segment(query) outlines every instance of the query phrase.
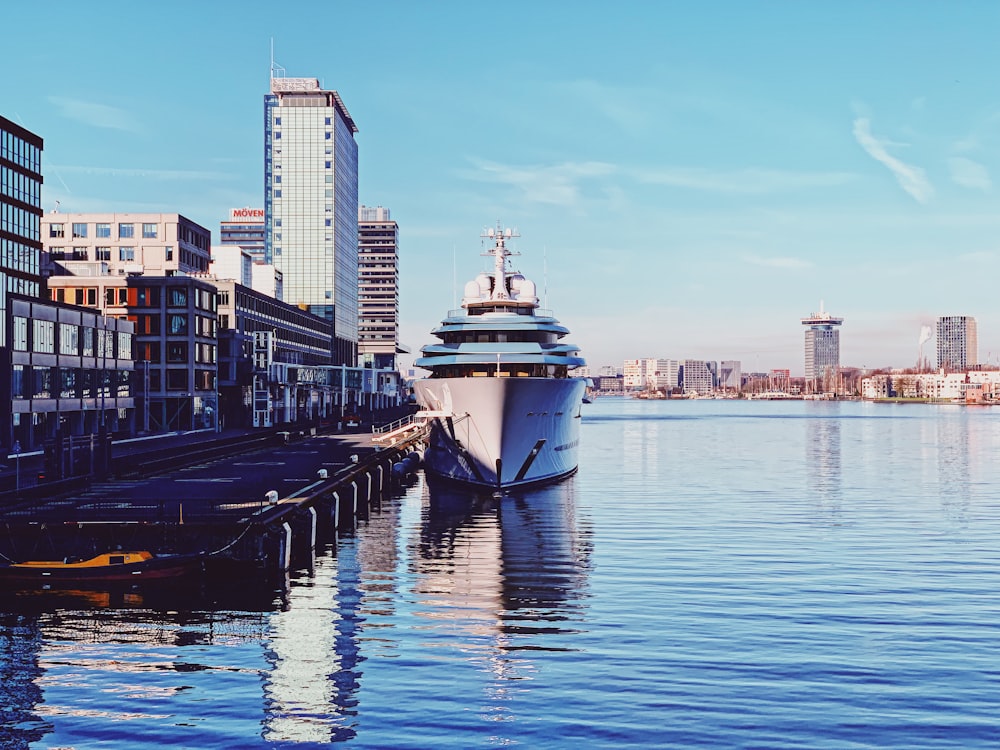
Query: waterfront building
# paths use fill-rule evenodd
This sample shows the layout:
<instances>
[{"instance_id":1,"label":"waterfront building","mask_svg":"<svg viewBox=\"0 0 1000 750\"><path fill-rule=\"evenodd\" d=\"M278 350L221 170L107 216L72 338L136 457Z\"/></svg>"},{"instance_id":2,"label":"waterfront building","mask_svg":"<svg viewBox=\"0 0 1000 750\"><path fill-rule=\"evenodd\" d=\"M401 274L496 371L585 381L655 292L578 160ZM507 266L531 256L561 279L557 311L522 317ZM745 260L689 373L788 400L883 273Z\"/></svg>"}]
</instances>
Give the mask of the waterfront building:
<instances>
[{"instance_id":1,"label":"waterfront building","mask_svg":"<svg viewBox=\"0 0 1000 750\"><path fill-rule=\"evenodd\" d=\"M713 389L713 379L707 361L686 359L681 366L681 386L685 394L696 394L701 395L711 393Z\"/></svg>"},{"instance_id":2,"label":"waterfront building","mask_svg":"<svg viewBox=\"0 0 1000 750\"><path fill-rule=\"evenodd\" d=\"M680 376L681 364L678 360L664 359L656 359L655 382L655 389L668 394L680 385Z\"/></svg>"},{"instance_id":3,"label":"waterfront building","mask_svg":"<svg viewBox=\"0 0 1000 750\"><path fill-rule=\"evenodd\" d=\"M741 364L739 361L728 360L720 362L720 368L718 374L718 387L722 389L736 391L740 390L742 381Z\"/></svg>"},{"instance_id":4,"label":"waterfront building","mask_svg":"<svg viewBox=\"0 0 1000 750\"><path fill-rule=\"evenodd\" d=\"M272 71L270 93L265 96L265 261L273 264L283 277L283 300L334 323L334 363L354 365L357 359L358 329L358 151L354 135L358 130L338 92L321 88L318 79L277 77Z\"/></svg>"},{"instance_id":5,"label":"waterfront building","mask_svg":"<svg viewBox=\"0 0 1000 750\"><path fill-rule=\"evenodd\" d=\"M358 362L368 367L396 369L396 353L401 353L399 343L398 224L391 219L389 208L369 207L361 205L358 210Z\"/></svg>"},{"instance_id":6,"label":"waterfront building","mask_svg":"<svg viewBox=\"0 0 1000 750\"><path fill-rule=\"evenodd\" d=\"M333 383L331 377L333 323L275 299L230 279L218 279L213 282L217 292L218 334L219 346L218 369L221 418L226 427L263 427L281 423L331 418L342 394L340 383Z\"/></svg>"},{"instance_id":7,"label":"waterfront building","mask_svg":"<svg viewBox=\"0 0 1000 750\"><path fill-rule=\"evenodd\" d=\"M822 301L819 311L801 319L801 324L808 327L805 333L805 381L813 392L836 392L840 363L839 328L844 319L835 317L824 311Z\"/></svg>"},{"instance_id":8,"label":"waterfront building","mask_svg":"<svg viewBox=\"0 0 1000 750\"><path fill-rule=\"evenodd\" d=\"M658 360L654 358L645 358L641 359L628 359L623 362L623 382L625 390L638 390L653 389L657 387Z\"/></svg>"},{"instance_id":9,"label":"waterfront building","mask_svg":"<svg viewBox=\"0 0 1000 750\"><path fill-rule=\"evenodd\" d=\"M623 375L623 387L627 390L634 390L643 388L645 385L645 360L641 359L625 359L623 363L622 371Z\"/></svg>"},{"instance_id":10,"label":"waterfront building","mask_svg":"<svg viewBox=\"0 0 1000 750\"><path fill-rule=\"evenodd\" d=\"M978 364L978 347L977 326L975 318L970 316L947 316L938 318L936 330L937 334L937 363L939 368L955 371L965 371Z\"/></svg>"},{"instance_id":11,"label":"waterfront building","mask_svg":"<svg viewBox=\"0 0 1000 750\"><path fill-rule=\"evenodd\" d=\"M108 273L101 263L78 263L71 266L82 275L60 275L47 278L48 290L52 299L85 307L112 318L127 319L135 324L134 356L136 375L135 394L137 411L136 430L148 432L215 428L217 415L216 372L217 353L215 288L205 282L186 275L168 276L133 273L122 275ZM94 275L84 275L89 269Z\"/></svg>"},{"instance_id":12,"label":"waterfront building","mask_svg":"<svg viewBox=\"0 0 1000 750\"><path fill-rule=\"evenodd\" d=\"M209 230L177 213L68 213L50 212L41 217L43 273L46 277L65 275L143 275L171 276L181 274L207 272L211 258L211 234Z\"/></svg>"},{"instance_id":13,"label":"waterfront building","mask_svg":"<svg viewBox=\"0 0 1000 750\"><path fill-rule=\"evenodd\" d=\"M134 323L121 318L107 317L74 305L60 304L14 294L6 296L8 316L3 323L4 335L10 346L2 348L6 398L1 401L4 446L18 446L23 453L40 448L50 441L73 436L130 432L134 426L134 401L132 388Z\"/></svg>"},{"instance_id":14,"label":"waterfront building","mask_svg":"<svg viewBox=\"0 0 1000 750\"><path fill-rule=\"evenodd\" d=\"M263 208L255 208L246 207L230 209L229 219L220 223L219 245L239 247L248 252L254 262L265 263L265 212Z\"/></svg>"},{"instance_id":15,"label":"waterfront building","mask_svg":"<svg viewBox=\"0 0 1000 750\"><path fill-rule=\"evenodd\" d=\"M625 391L623 375L611 374L612 375L602 374L595 379L595 387L597 391L607 394L621 394Z\"/></svg>"}]
</instances>

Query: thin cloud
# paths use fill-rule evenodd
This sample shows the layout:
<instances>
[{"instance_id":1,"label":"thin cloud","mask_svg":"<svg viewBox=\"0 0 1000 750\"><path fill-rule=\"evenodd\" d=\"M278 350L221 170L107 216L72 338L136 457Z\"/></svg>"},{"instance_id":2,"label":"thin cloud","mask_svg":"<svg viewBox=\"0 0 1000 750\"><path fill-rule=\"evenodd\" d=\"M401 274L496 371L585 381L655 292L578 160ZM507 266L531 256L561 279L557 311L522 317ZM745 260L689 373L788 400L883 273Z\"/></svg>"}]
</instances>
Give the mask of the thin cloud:
<instances>
[{"instance_id":1,"label":"thin cloud","mask_svg":"<svg viewBox=\"0 0 1000 750\"><path fill-rule=\"evenodd\" d=\"M161 181L188 180L222 180L233 179L233 174L200 170L178 170L104 167L69 165L56 167L64 173L123 178L134 178L149 179Z\"/></svg>"},{"instance_id":2,"label":"thin cloud","mask_svg":"<svg viewBox=\"0 0 1000 750\"><path fill-rule=\"evenodd\" d=\"M565 86L570 93L583 101L595 111L615 124L625 132L634 134L647 129L650 123L649 115L640 107L635 104L633 99L649 99L639 94L633 97L628 96L628 90L618 86L610 87L592 80L578 80Z\"/></svg>"},{"instance_id":3,"label":"thin cloud","mask_svg":"<svg viewBox=\"0 0 1000 750\"><path fill-rule=\"evenodd\" d=\"M765 194L810 188L819 188L843 185L855 179L855 175L844 172L794 172L753 168L730 171L715 171L699 168L669 168L653 170L638 170L634 176L641 182L715 192L743 194Z\"/></svg>"},{"instance_id":4,"label":"thin cloud","mask_svg":"<svg viewBox=\"0 0 1000 750\"><path fill-rule=\"evenodd\" d=\"M920 203L926 203L934 193L933 188L927 179L923 169L906 163L889 154L886 149L886 145L901 145L877 139L871 132L869 120L863 116L854 120L853 129L854 137L864 150L877 161L883 164L892 172L900 186L909 194Z\"/></svg>"},{"instance_id":5,"label":"thin cloud","mask_svg":"<svg viewBox=\"0 0 1000 750\"><path fill-rule=\"evenodd\" d=\"M615 171L614 165L598 162L567 163L550 166L514 166L479 160L473 160L477 170L464 172L464 176L473 180L505 184L520 190L527 200L541 203L568 206L576 205L580 198L580 183L589 179L605 176Z\"/></svg>"},{"instance_id":6,"label":"thin cloud","mask_svg":"<svg viewBox=\"0 0 1000 750\"><path fill-rule=\"evenodd\" d=\"M992 186L991 178L986 167L979 163L964 157L951 157L948 162L952 180L957 184L964 187L983 190L989 190Z\"/></svg>"},{"instance_id":7,"label":"thin cloud","mask_svg":"<svg viewBox=\"0 0 1000 750\"><path fill-rule=\"evenodd\" d=\"M811 262L799 258L787 257L771 257L747 256L742 259L747 263L764 267L778 269L791 269L796 270L814 267Z\"/></svg>"},{"instance_id":8,"label":"thin cloud","mask_svg":"<svg viewBox=\"0 0 1000 750\"><path fill-rule=\"evenodd\" d=\"M62 116L93 127L133 132L139 131L139 127L130 113L121 109L92 102L63 97L50 96L47 100L58 108Z\"/></svg>"}]
</instances>

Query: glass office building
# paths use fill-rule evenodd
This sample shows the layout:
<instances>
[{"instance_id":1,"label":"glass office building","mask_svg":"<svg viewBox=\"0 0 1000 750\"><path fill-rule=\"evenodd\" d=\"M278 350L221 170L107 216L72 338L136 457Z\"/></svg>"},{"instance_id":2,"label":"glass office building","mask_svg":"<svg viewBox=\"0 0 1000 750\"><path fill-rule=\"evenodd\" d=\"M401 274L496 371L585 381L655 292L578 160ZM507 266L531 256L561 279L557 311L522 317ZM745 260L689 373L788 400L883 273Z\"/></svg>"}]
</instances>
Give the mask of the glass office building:
<instances>
[{"instance_id":1,"label":"glass office building","mask_svg":"<svg viewBox=\"0 0 1000 750\"><path fill-rule=\"evenodd\" d=\"M316 78L271 78L271 92L265 96L265 259L283 274L283 302L295 305L334 323L334 364L355 365L357 357L358 327L358 153L354 135L358 130L337 91L323 90Z\"/></svg>"},{"instance_id":2,"label":"glass office building","mask_svg":"<svg viewBox=\"0 0 1000 750\"><path fill-rule=\"evenodd\" d=\"M20 294L30 297L39 297L42 280L40 273L41 232L40 225L42 215L41 198L42 175L40 167L43 139L0 115L0 321L6 321L8 316L7 294ZM4 326L0 324L0 346L8 346Z\"/></svg>"}]
</instances>

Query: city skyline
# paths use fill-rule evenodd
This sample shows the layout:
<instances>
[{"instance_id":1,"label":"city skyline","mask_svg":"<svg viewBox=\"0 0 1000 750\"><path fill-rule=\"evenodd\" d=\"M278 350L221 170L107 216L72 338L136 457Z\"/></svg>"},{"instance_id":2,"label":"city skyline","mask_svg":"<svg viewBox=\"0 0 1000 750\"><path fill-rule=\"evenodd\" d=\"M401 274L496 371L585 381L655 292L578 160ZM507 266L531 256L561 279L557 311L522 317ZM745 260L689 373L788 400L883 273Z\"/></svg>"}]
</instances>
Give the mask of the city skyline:
<instances>
[{"instance_id":1,"label":"city skyline","mask_svg":"<svg viewBox=\"0 0 1000 750\"><path fill-rule=\"evenodd\" d=\"M331 48L324 25L300 23L331 6L306 3L294 17L282 17L268 8L178 4L170 11L113 3L94 9L57 2L58 23L44 26L27 6L7 9L13 27L39 29L9 40L9 54L23 72L2 82L7 117L45 138L43 208L68 212L177 211L214 232L232 207L263 204L263 145L259 104L269 85L270 44L289 77L312 76L341 93L358 123L359 203L390 206L400 229L401 343L417 352L454 298L454 287L481 270L479 231L499 219L521 229L519 269L545 287L548 305L571 330L592 368L644 355L741 360L747 370L803 369L800 323L821 298L844 319L840 363L857 367L914 366L921 329L943 316L972 315L978 322L980 358L988 365L1000 359L1000 318L988 280L1000 262L1000 217L992 175L1000 166L1000 98L991 79L996 57L990 37L1000 6L970 2L909 13L893 5L845 6L716 3L696 7L626 5L610 19L597 3L580 3L570 19L561 8L512 3L501 24L490 9L447 3L428 8L389 5L377 25L366 8L333 5L342 34ZM155 22L158 37L187 39L186 54L152 45L144 30Z\"/></svg>"}]
</instances>

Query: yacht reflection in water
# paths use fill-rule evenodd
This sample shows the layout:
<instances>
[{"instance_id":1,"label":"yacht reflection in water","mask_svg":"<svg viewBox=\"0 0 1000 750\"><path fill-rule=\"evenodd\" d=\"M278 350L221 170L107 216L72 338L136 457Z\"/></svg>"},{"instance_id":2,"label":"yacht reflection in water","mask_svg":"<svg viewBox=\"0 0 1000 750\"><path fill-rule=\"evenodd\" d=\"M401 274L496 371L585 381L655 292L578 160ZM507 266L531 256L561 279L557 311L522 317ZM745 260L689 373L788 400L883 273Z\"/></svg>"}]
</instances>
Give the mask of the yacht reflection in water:
<instances>
[{"instance_id":1,"label":"yacht reflection in water","mask_svg":"<svg viewBox=\"0 0 1000 750\"><path fill-rule=\"evenodd\" d=\"M530 659L531 652L575 650L574 637L583 622L592 548L590 529L582 528L575 509L575 477L560 483L524 491L512 491L501 499L442 484L425 485L419 536L408 543L422 607L420 615L435 622L436 629L448 631L461 651L478 655L491 679L485 690L492 706L488 710L502 718L510 680L526 679L535 669Z\"/></svg>"}]
</instances>

